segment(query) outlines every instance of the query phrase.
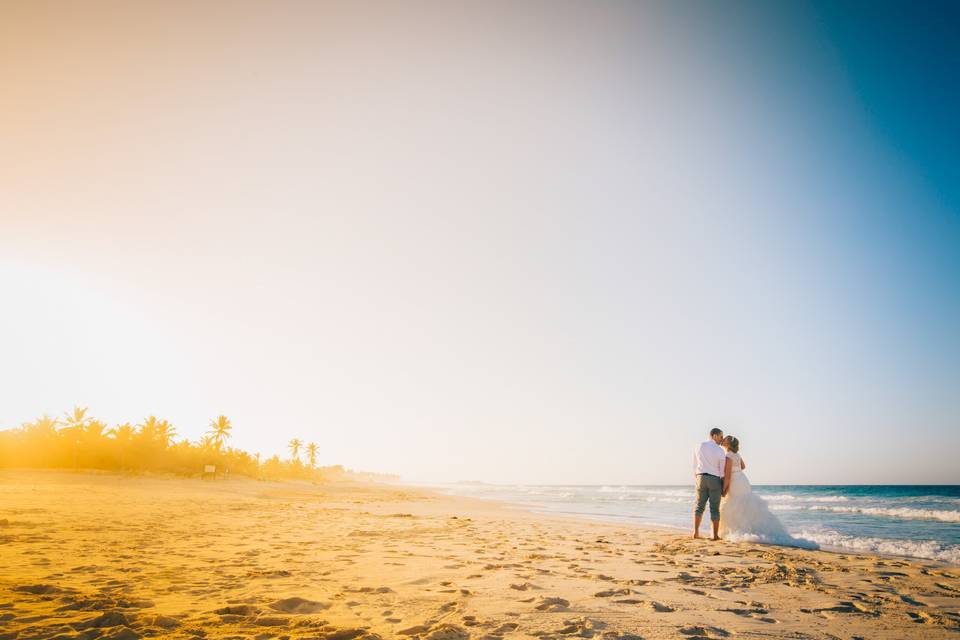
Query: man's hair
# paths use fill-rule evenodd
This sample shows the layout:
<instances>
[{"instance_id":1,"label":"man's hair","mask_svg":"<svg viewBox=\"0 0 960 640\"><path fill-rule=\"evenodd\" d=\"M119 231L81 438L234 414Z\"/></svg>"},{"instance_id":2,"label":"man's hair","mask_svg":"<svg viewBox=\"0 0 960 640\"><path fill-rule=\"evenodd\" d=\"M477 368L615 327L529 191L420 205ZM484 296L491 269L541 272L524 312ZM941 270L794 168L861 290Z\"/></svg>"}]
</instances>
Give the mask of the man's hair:
<instances>
[{"instance_id":1,"label":"man's hair","mask_svg":"<svg viewBox=\"0 0 960 640\"><path fill-rule=\"evenodd\" d=\"M719 435L723 435L723 433L722 429L718 428L712 428L710 432L710 437L713 437Z\"/></svg>"}]
</instances>

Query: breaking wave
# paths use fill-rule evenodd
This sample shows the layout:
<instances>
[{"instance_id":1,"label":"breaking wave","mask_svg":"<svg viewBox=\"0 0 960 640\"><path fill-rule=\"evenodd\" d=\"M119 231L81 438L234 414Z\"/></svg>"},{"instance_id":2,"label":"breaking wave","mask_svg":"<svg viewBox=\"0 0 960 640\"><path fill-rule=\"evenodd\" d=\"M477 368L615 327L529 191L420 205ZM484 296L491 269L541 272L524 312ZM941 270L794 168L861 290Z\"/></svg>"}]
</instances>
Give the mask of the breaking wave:
<instances>
[{"instance_id":1,"label":"breaking wave","mask_svg":"<svg viewBox=\"0 0 960 640\"><path fill-rule=\"evenodd\" d=\"M783 511L826 511L836 513L845 513L913 520L934 520L943 522L960 523L960 511L928 509L923 509L904 507L847 507L816 505L771 505L771 509Z\"/></svg>"},{"instance_id":2,"label":"breaking wave","mask_svg":"<svg viewBox=\"0 0 960 640\"><path fill-rule=\"evenodd\" d=\"M952 564L960 564L960 545L945 545L933 540L896 540L873 537L861 537L845 535L832 531L803 531L800 535L806 539L814 541L826 547L831 547L835 550L843 550L904 556L936 560Z\"/></svg>"}]
</instances>

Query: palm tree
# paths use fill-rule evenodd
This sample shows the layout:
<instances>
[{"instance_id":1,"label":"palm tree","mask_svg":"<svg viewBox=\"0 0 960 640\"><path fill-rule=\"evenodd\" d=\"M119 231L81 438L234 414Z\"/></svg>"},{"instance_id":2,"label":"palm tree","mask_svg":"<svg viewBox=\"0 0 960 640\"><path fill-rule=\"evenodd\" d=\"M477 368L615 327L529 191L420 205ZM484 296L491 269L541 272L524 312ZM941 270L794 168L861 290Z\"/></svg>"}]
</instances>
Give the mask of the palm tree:
<instances>
[{"instance_id":1,"label":"palm tree","mask_svg":"<svg viewBox=\"0 0 960 640\"><path fill-rule=\"evenodd\" d=\"M32 422L21 424L22 431L30 440L47 443L58 437L58 427L62 424L58 418L52 418L45 413L42 417L38 418ZM42 446L46 449L46 443Z\"/></svg>"},{"instance_id":2,"label":"palm tree","mask_svg":"<svg viewBox=\"0 0 960 640\"><path fill-rule=\"evenodd\" d=\"M176 429L166 420L160 420L156 425L155 430L156 438L164 448L168 447L173 439L176 435Z\"/></svg>"},{"instance_id":3,"label":"palm tree","mask_svg":"<svg viewBox=\"0 0 960 640\"><path fill-rule=\"evenodd\" d=\"M76 470L79 466L79 451L81 443L81 438L87 425L92 419L86 416L87 408L82 408L76 405L72 412L65 412L64 428L59 431L73 441L74 447L74 467Z\"/></svg>"},{"instance_id":4,"label":"palm tree","mask_svg":"<svg viewBox=\"0 0 960 640\"><path fill-rule=\"evenodd\" d=\"M86 416L87 408L74 407L73 412L64 412L64 428L62 431L70 433L79 433L92 419Z\"/></svg>"},{"instance_id":5,"label":"palm tree","mask_svg":"<svg viewBox=\"0 0 960 640\"><path fill-rule=\"evenodd\" d=\"M44 466L46 460L55 455L55 451L59 448L59 439L58 428L62 422L57 418L53 418L45 414L31 422L21 424L21 432L23 436L24 450L23 461L30 465Z\"/></svg>"},{"instance_id":6,"label":"palm tree","mask_svg":"<svg viewBox=\"0 0 960 640\"><path fill-rule=\"evenodd\" d=\"M135 435L135 428L128 422L107 430L107 436L112 436L117 443L120 449L120 465L122 471L126 465L126 455Z\"/></svg>"},{"instance_id":7,"label":"palm tree","mask_svg":"<svg viewBox=\"0 0 960 640\"><path fill-rule=\"evenodd\" d=\"M134 427L128 422L112 428L107 431L107 436L113 436L117 442L127 442L132 439L135 433Z\"/></svg>"},{"instance_id":8,"label":"palm tree","mask_svg":"<svg viewBox=\"0 0 960 640\"><path fill-rule=\"evenodd\" d=\"M144 419L144 420L141 424L137 425L140 429L140 434L149 441L152 441L157 436L159 421L156 417L151 415Z\"/></svg>"},{"instance_id":9,"label":"palm tree","mask_svg":"<svg viewBox=\"0 0 960 640\"><path fill-rule=\"evenodd\" d=\"M85 426L83 432L86 438L92 441L97 440L104 436L107 428L107 425L101 421L92 419Z\"/></svg>"},{"instance_id":10,"label":"palm tree","mask_svg":"<svg viewBox=\"0 0 960 640\"><path fill-rule=\"evenodd\" d=\"M299 439L295 438L289 441L288 446L290 448L293 460L298 460L298 456L302 443Z\"/></svg>"},{"instance_id":11,"label":"palm tree","mask_svg":"<svg viewBox=\"0 0 960 640\"><path fill-rule=\"evenodd\" d=\"M94 419L89 419L83 427L77 433L79 443L78 448L82 449L87 458L86 463L94 462L98 460L103 461L103 455L104 437L107 426L104 422Z\"/></svg>"},{"instance_id":12,"label":"palm tree","mask_svg":"<svg viewBox=\"0 0 960 640\"><path fill-rule=\"evenodd\" d=\"M309 462L311 469L315 467L316 461L316 457L318 446L312 442L307 445L307 450Z\"/></svg>"},{"instance_id":13,"label":"palm tree","mask_svg":"<svg viewBox=\"0 0 960 640\"><path fill-rule=\"evenodd\" d=\"M60 420L57 418L52 418L45 414L31 423L24 423L22 426L23 430L40 434L50 435L56 432L57 427L61 424Z\"/></svg>"},{"instance_id":14,"label":"palm tree","mask_svg":"<svg viewBox=\"0 0 960 640\"><path fill-rule=\"evenodd\" d=\"M219 415L216 420L211 420L209 424L210 428L209 433L211 436L213 445L219 452L225 440L231 436L232 425L229 419L223 415Z\"/></svg>"}]
</instances>

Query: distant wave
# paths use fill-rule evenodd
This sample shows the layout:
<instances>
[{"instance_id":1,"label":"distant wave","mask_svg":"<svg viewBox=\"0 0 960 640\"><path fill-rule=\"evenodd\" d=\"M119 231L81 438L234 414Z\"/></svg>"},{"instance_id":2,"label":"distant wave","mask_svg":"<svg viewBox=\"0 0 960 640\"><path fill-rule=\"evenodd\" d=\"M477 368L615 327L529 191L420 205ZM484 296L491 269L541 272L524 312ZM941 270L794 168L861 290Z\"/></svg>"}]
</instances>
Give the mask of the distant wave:
<instances>
[{"instance_id":1,"label":"distant wave","mask_svg":"<svg viewBox=\"0 0 960 640\"><path fill-rule=\"evenodd\" d=\"M640 496L665 496L692 499L694 495L693 489L668 489L644 487L618 486L608 486L601 486L598 492L606 494L619 494L623 496L635 495ZM768 501L775 502L823 502L827 503L840 502L848 502L851 498L840 495L798 495L786 493L774 494L766 494L758 490L758 494Z\"/></svg>"},{"instance_id":2,"label":"distant wave","mask_svg":"<svg viewBox=\"0 0 960 640\"><path fill-rule=\"evenodd\" d=\"M913 520L932 520L955 523L960 523L960 511L928 509L922 509L903 507L849 507L818 505L771 505L771 509L785 511L801 510L806 511L825 511L837 513L846 513Z\"/></svg>"},{"instance_id":3,"label":"distant wave","mask_svg":"<svg viewBox=\"0 0 960 640\"><path fill-rule=\"evenodd\" d=\"M821 496L813 495L805 495L799 496L791 494L776 494L768 495L758 491L756 492L767 501L776 502L780 501L815 502L848 502L850 497L834 495L825 495Z\"/></svg>"},{"instance_id":4,"label":"distant wave","mask_svg":"<svg viewBox=\"0 0 960 640\"><path fill-rule=\"evenodd\" d=\"M960 545L944 545L932 540L894 540L881 538L848 536L832 531L802 531L801 536L806 539L812 540L824 546L853 551L915 557L936 560L952 564L960 564Z\"/></svg>"},{"instance_id":5,"label":"distant wave","mask_svg":"<svg viewBox=\"0 0 960 640\"><path fill-rule=\"evenodd\" d=\"M564 487L525 487L522 486L513 488L514 491L521 494L530 495L539 495L565 498L574 497L575 493Z\"/></svg>"},{"instance_id":6,"label":"distant wave","mask_svg":"<svg viewBox=\"0 0 960 640\"><path fill-rule=\"evenodd\" d=\"M605 493L638 494L643 495L656 495L680 497L692 497L693 493L692 489L668 489L644 487L614 486L601 486L598 492Z\"/></svg>"}]
</instances>

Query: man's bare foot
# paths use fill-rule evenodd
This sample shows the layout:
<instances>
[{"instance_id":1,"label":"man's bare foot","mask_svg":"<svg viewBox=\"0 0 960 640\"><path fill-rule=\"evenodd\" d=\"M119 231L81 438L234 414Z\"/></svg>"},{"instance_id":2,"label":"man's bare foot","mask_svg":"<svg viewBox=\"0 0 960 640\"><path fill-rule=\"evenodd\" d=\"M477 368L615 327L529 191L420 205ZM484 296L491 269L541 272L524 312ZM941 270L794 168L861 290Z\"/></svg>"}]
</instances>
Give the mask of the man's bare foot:
<instances>
[{"instance_id":1,"label":"man's bare foot","mask_svg":"<svg viewBox=\"0 0 960 640\"><path fill-rule=\"evenodd\" d=\"M720 537L716 536L711 539L714 541L720 541L721 539Z\"/></svg>"},{"instance_id":2,"label":"man's bare foot","mask_svg":"<svg viewBox=\"0 0 960 640\"><path fill-rule=\"evenodd\" d=\"M699 533L694 533L692 537L694 539L699 539L701 536L700 537Z\"/></svg>"}]
</instances>

